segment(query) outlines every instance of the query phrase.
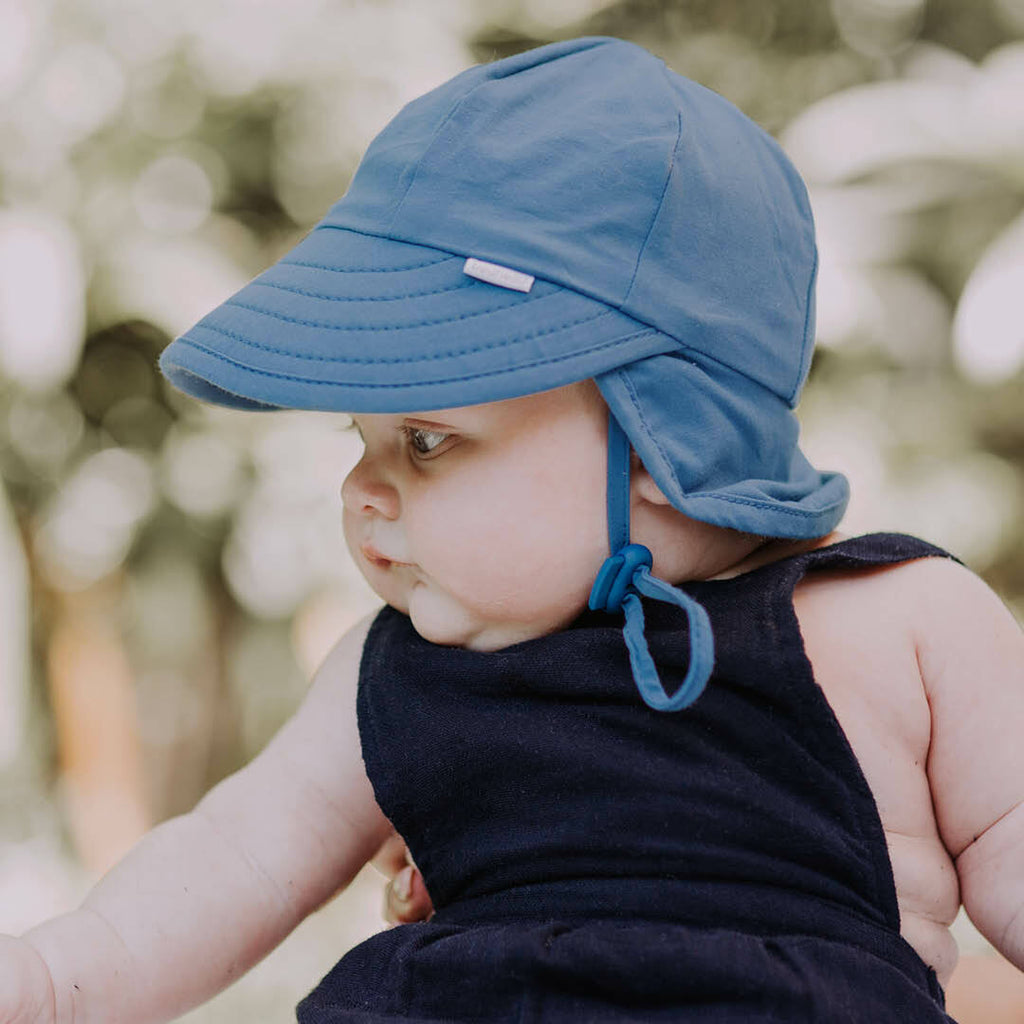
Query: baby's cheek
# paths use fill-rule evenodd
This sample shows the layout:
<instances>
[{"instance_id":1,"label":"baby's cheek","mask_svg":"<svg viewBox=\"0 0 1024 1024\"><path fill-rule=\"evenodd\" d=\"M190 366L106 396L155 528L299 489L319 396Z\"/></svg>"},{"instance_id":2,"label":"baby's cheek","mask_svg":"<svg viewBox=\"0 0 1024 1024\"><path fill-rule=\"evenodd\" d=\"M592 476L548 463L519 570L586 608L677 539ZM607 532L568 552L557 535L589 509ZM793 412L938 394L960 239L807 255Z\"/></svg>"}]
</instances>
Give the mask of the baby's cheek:
<instances>
[{"instance_id":1,"label":"baby's cheek","mask_svg":"<svg viewBox=\"0 0 1024 1024\"><path fill-rule=\"evenodd\" d=\"M458 590L475 609L483 620L498 623L505 621L528 627L533 635L542 635L560 627L577 615L586 602L592 580L589 565L574 557L570 547L543 537L533 544L528 537L502 538L499 534L485 556L464 564Z\"/></svg>"},{"instance_id":2,"label":"baby's cheek","mask_svg":"<svg viewBox=\"0 0 1024 1024\"><path fill-rule=\"evenodd\" d=\"M521 597L530 595L531 585L543 556L520 531L497 520L490 523L473 524L461 531L447 574L451 590L465 600L479 606L500 606L520 603Z\"/></svg>"},{"instance_id":3,"label":"baby's cheek","mask_svg":"<svg viewBox=\"0 0 1024 1024\"><path fill-rule=\"evenodd\" d=\"M521 473L514 488L507 478L476 479L459 493L449 490L445 504L424 502L408 509L408 528L415 533L418 562L426 573L483 623L515 622L533 628L539 636L569 621L584 607L594 578L606 554L603 493L596 512L589 508L588 494L578 494L583 500L577 503L566 488L558 488L547 476L551 467L544 467L545 473Z\"/></svg>"}]
</instances>

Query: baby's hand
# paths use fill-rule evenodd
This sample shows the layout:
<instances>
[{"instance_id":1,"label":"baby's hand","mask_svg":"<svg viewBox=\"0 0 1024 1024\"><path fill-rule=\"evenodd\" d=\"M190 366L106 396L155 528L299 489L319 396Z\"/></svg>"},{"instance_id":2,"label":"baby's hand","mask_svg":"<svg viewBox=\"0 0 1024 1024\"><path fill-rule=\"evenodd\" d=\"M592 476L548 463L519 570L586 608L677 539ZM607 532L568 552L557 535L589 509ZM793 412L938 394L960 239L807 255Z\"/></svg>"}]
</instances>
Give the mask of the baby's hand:
<instances>
[{"instance_id":1,"label":"baby's hand","mask_svg":"<svg viewBox=\"0 0 1024 1024\"><path fill-rule=\"evenodd\" d=\"M412 860L405 842L398 834L394 834L386 840L372 860L373 865L391 880L385 889L384 917L391 924L412 923L428 919L433 912L433 906L422 877ZM6 1023L0 1017L0 1024Z\"/></svg>"},{"instance_id":2,"label":"baby's hand","mask_svg":"<svg viewBox=\"0 0 1024 1024\"><path fill-rule=\"evenodd\" d=\"M48 968L42 958L31 945L20 939L0 934L0 1024L54 1024L55 1016L54 994Z\"/></svg>"}]
</instances>

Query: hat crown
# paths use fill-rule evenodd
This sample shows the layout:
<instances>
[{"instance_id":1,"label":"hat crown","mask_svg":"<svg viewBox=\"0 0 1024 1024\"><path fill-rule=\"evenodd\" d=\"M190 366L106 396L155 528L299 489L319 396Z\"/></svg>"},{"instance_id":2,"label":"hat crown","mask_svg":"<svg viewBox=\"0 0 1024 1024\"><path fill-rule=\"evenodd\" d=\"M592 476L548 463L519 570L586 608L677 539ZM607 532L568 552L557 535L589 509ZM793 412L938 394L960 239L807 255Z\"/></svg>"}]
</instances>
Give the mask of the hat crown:
<instances>
[{"instance_id":1,"label":"hat crown","mask_svg":"<svg viewBox=\"0 0 1024 1024\"><path fill-rule=\"evenodd\" d=\"M345 196L333 206L323 223L500 263L586 294L664 332L686 349L725 363L794 405L809 364L813 327L813 285L816 262L813 223L803 183L775 141L727 100L672 71L644 49L619 39L585 36L470 69L404 107L371 144Z\"/></svg>"},{"instance_id":2,"label":"hat crown","mask_svg":"<svg viewBox=\"0 0 1024 1024\"><path fill-rule=\"evenodd\" d=\"M557 45L467 70L448 83L405 107L370 145L346 195L331 209L326 222L392 237L506 264L583 292L617 307L623 302L631 279L622 269L635 266L667 180L677 135L677 118L662 63L640 47L617 40L592 38Z\"/></svg>"}]
</instances>

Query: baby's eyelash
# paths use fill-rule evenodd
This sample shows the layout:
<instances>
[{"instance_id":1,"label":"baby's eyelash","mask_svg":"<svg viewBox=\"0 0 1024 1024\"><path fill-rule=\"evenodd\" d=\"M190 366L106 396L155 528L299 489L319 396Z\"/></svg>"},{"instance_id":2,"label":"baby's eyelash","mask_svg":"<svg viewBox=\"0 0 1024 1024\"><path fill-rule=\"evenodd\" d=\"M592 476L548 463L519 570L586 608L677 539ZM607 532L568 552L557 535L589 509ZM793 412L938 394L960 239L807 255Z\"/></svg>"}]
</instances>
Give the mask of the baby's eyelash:
<instances>
[{"instance_id":1,"label":"baby's eyelash","mask_svg":"<svg viewBox=\"0 0 1024 1024\"><path fill-rule=\"evenodd\" d=\"M441 431L428 428L412 426L404 423L399 429L403 432L408 443L419 457L429 456L452 435ZM433 447L422 448L417 444L416 439L420 434L428 437L432 435L440 439Z\"/></svg>"},{"instance_id":2,"label":"baby's eyelash","mask_svg":"<svg viewBox=\"0 0 1024 1024\"><path fill-rule=\"evenodd\" d=\"M431 429L426 427L419 427L408 424L402 424L398 428L407 443L419 457L426 457L432 455L444 443L453 435L444 431ZM356 421L353 420L347 424L341 425L336 428L339 433L356 433L362 441L362 433ZM431 435L440 439L431 447L423 448L416 442L419 435Z\"/></svg>"}]
</instances>

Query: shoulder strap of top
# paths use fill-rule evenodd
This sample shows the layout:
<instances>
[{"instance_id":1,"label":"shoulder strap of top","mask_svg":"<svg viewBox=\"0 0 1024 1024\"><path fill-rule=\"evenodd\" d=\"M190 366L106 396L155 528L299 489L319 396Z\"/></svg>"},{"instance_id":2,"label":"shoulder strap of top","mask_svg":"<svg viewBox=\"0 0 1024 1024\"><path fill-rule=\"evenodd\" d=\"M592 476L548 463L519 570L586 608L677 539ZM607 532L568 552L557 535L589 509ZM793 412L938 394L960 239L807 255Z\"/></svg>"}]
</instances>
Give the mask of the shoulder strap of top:
<instances>
[{"instance_id":1,"label":"shoulder strap of top","mask_svg":"<svg viewBox=\"0 0 1024 1024\"><path fill-rule=\"evenodd\" d=\"M902 533L879 532L850 537L832 544L807 550L762 565L743 575L727 581L736 584L730 593L718 596L720 601L724 597L738 613L760 622L773 636L781 623L783 628L776 638L789 643L798 632L792 604L794 588L807 574L819 571L855 571L877 567L892 566L923 558L935 557L959 560L947 551L924 540ZM704 600L704 594L697 593L698 600Z\"/></svg>"},{"instance_id":2,"label":"shoulder strap of top","mask_svg":"<svg viewBox=\"0 0 1024 1024\"><path fill-rule=\"evenodd\" d=\"M855 570L898 564L927 557L940 557L961 561L947 551L926 541L906 534L879 532L850 537L832 544L807 550L765 563L740 575L719 580L695 581L683 586L710 609L715 605L717 619L726 614L748 621L761 621L765 614L776 620L781 611L788 620L790 616L793 589L807 573L819 570Z\"/></svg>"},{"instance_id":3,"label":"shoulder strap of top","mask_svg":"<svg viewBox=\"0 0 1024 1024\"><path fill-rule=\"evenodd\" d=\"M961 561L947 551L922 539L905 534L880 532L851 537L834 544L806 551L791 558L803 571L825 568L865 568L875 565L890 565L925 557L942 557Z\"/></svg>"}]
</instances>

